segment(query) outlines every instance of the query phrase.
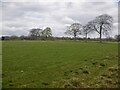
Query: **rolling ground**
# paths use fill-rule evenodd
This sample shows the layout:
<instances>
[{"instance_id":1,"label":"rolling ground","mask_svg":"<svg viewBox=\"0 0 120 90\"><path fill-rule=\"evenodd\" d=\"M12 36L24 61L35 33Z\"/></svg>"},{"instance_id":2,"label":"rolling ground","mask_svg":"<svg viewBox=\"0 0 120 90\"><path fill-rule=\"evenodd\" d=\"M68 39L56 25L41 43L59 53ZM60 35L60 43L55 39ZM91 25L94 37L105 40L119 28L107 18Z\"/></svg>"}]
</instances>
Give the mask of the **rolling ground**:
<instances>
[{"instance_id":1,"label":"rolling ground","mask_svg":"<svg viewBox=\"0 0 120 90\"><path fill-rule=\"evenodd\" d=\"M103 88L107 87L108 88L114 88L118 87L118 44L116 43L111 43L103 42L105 43L94 42L64 41L3 41L2 44L2 59L3 71L2 76L3 84L3 88L90 88L103 87Z\"/></svg>"}]
</instances>

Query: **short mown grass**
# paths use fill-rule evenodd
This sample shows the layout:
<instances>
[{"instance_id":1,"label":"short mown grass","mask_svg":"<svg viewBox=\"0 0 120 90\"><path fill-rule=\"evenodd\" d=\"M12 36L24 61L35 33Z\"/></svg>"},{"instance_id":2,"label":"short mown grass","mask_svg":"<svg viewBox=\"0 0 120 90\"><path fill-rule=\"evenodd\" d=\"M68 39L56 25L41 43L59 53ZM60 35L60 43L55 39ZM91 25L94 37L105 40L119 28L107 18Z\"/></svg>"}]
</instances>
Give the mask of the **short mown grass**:
<instances>
[{"instance_id":1,"label":"short mown grass","mask_svg":"<svg viewBox=\"0 0 120 90\"><path fill-rule=\"evenodd\" d=\"M116 43L109 43L105 42L101 43L97 42L89 42L69 41L3 41L2 49L2 57L3 71L2 75L3 81L3 88L89 88L87 87L94 88L99 87L108 88L114 88L118 87L118 44Z\"/></svg>"}]
</instances>

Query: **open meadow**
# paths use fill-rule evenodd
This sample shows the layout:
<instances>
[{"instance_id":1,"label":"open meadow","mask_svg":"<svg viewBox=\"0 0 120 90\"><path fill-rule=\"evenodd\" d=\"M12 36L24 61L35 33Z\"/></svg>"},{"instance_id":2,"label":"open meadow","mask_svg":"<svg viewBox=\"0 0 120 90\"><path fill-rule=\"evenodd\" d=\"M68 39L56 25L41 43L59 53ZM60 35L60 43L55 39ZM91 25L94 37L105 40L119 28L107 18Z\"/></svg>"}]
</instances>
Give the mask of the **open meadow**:
<instances>
[{"instance_id":1,"label":"open meadow","mask_svg":"<svg viewBox=\"0 0 120 90\"><path fill-rule=\"evenodd\" d=\"M3 88L90 88L94 88L98 87L99 88L101 87L116 88L118 84L118 44L116 43L109 43L105 42L101 43L97 42L67 41L3 41L2 44L2 63L3 67L2 72Z\"/></svg>"}]
</instances>

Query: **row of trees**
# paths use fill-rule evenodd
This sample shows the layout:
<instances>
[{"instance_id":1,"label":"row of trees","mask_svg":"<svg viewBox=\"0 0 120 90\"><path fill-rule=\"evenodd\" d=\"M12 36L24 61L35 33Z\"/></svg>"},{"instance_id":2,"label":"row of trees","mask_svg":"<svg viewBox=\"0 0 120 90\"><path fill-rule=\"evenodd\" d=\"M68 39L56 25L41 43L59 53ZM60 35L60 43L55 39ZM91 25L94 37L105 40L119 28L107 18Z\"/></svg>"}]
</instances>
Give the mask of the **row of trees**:
<instances>
[{"instance_id":1,"label":"row of trees","mask_svg":"<svg viewBox=\"0 0 120 90\"><path fill-rule=\"evenodd\" d=\"M112 16L111 16L107 14L102 14L104 15L101 15L92 20L85 25L83 26L82 24L78 23L74 23L67 27L67 31L64 33L66 34L75 36L74 37L75 40L79 34L80 35L81 34L86 36L87 39L88 34L90 33L97 32L99 35L100 42L102 38L103 33L105 35L109 35L109 31L113 30L112 29L113 24L113 20ZM35 39L38 38L45 37L47 38L52 36L52 32L50 27L45 28L44 30L40 29L39 28L30 30L30 36Z\"/></svg>"},{"instance_id":2,"label":"row of trees","mask_svg":"<svg viewBox=\"0 0 120 90\"><path fill-rule=\"evenodd\" d=\"M57 40L75 40L74 38L68 37L51 37L45 38L47 37L34 38L30 36L26 36L22 35L23 36L18 36L12 35L14 36L4 36L0 37L1 40L54 40L52 41ZM120 41L120 35L115 35L114 39L113 37L111 37L103 38L102 41ZM100 39L98 38L87 38L87 40L92 41L97 41ZM76 40L84 40L86 41L86 38L85 37L81 38L82 37L77 37Z\"/></svg>"},{"instance_id":3,"label":"row of trees","mask_svg":"<svg viewBox=\"0 0 120 90\"><path fill-rule=\"evenodd\" d=\"M74 23L69 26L67 26L67 30L66 30L65 34L72 35L74 36L74 40L79 40L77 39L81 40L82 38L79 37L79 39L77 36L82 34L83 35L86 37L82 39L86 39L85 38L87 39L88 34L96 32L99 34L99 39L101 42L102 36L103 35L109 35L111 30L112 30L113 23L113 19L112 16L111 16L107 14L102 14L104 15L101 15L90 21L85 25L83 25L79 23ZM34 40L39 39L44 40L49 38L50 39L67 39L65 40L70 39L71 41L71 38L67 37L60 38L54 37L52 37L52 31L50 27L46 27L45 29L35 28L31 29L28 36L19 36L21 37L13 36L10 37L6 36L8 37L3 37L2 40L4 40L6 38L8 40L20 39L21 40ZM120 35L116 35L115 38L118 40L120 40ZM105 38L108 39L113 39L111 38ZM97 38L96 40L98 40Z\"/></svg>"},{"instance_id":4,"label":"row of trees","mask_svg":"<svg viewBox=\"0 0 120 90\"><path fill-rule=\"evenodd\" d=\"M93 20L87 23L87 24L83 26L79 23L74 23L67 27L68 28L66 32L64 33L66 34L73 35L76 40L76 37L81 34L85 35L87 39L87 35L90 33L97 32L99 35L100 42L103 34L108 35L109 35L109 31L113 30L112 29L113 24L113 20L112 16L111 16L107 14L102 14L104 15L101 15L97 17Z\"/></svg>"},{"instance_id":5,"label":"row of trees","mask_svg":"<svg viewBox=\"0 0 120 90\"><path fill-rule=\"evenodd\" d=\"M43 30L39 28L35 28L30 30L29 37L30 35L33 39L37 39L43 37L45 38L52 37L52 31L50 27L47 27Z\"/></svg>"}]
</instances>

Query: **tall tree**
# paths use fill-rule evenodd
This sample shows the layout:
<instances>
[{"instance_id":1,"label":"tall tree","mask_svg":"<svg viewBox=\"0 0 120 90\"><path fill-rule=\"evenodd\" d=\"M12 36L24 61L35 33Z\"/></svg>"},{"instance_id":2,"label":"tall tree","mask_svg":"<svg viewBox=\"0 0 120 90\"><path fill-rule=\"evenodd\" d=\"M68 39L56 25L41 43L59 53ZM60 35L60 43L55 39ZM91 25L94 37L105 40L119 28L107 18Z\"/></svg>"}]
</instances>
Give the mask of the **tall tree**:
<instances>
[{"instance_id":1,"label":"tall tree","mask_svg":"<svg viewBox=\"0 0 120 90\"><path fill-rule=\"evenodd\" d=\"M101 15L97 17L94 19L92 25L93 23L94 30L98 32L100 40L101 42L102 34L104 34L108 35L110 30L112 29L113 23L113 17L107 14L102 14L104 15Z\"/></svg>"},{"instance_id":2,"label":"tall tree","mask_svg":"<svg viewBox=\"0 0 120 90\"><path fill-rule=\"evenodd\" d=\"M118 39L116 40L120 42L120 34L116 35L115 34L115 39Z\"/></svg>"},{"instance_id":3,"label":"tall tree","mask_svg":"<svg viewBox=\"0 0 120 90\"><path fill-rule=\"evenodd\" d=\"M88 34L94 30L94 27L91 26L93 26L92 22L88 22L87 24L83 26L83 34L85 34L86 40L88 35Z\"/></svg>"},{"instance_id":4,"label":"tall tree","mask_svg":"<svg viewBox=\"0 0 120 90\"><path fill-rule=\"evenodd\" d=\"M65 34L73 35L76 40L77 35L81 34L82 25L79 23L75 23L71 24L71 25L67 27L67 32L66 30Z\"/></svg>"},{"instance_id":5,"label":"tall tree","mask_svg":"<svg viewBox=\"0 0 120 90\"><path fill-rule=\"evenodd\" d=\"M42 36L47 38L52 36L52 31L50 27L45 28L42 32Z\"/></svg>"},{"instance_id":6,"label":"tall tree","mask_svg":"<svg viewBox=\"0 0 120 90\"><path fill-rule=\"evenodd\" d=\"M30 36L34 38L40 37L42 34L42 29L36 28L34 28L30 30Z\"/></svg>"}]
</instances>

